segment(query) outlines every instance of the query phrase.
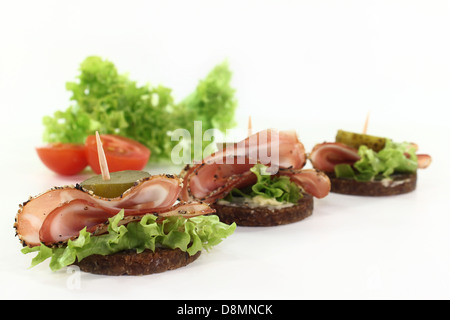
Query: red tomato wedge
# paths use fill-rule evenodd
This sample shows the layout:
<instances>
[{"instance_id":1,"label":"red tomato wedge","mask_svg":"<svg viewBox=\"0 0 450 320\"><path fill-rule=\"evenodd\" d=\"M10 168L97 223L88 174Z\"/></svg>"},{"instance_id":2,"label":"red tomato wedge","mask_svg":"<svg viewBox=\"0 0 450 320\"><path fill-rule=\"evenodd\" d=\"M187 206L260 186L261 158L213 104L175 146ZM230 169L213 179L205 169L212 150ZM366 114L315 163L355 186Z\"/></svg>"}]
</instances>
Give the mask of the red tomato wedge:
<instances>
[{"instance_id":1,"label":"red tomato wedge","mask_svg":"<svg viewBox=\"0 0 450 320\"><path fill-rule=\"evenodd\" d=\"M55 172L62 175L74 175L80 173L88 164L85 153L85 146L81 144L61 143L54 143L45 146L36 148L39 157L46 167Z\"/></svg>"},{"instance_id":2,"label":"red tomato wedge","mask_svg":"<svg viewBox=\"0 0 450 320\"><path fill-rule=\"evenodd\" d=\"M142 170L146 165L150 157L151 152L148 148L136 141L131 139L116 135L104 134L106 135L100 135L108 166L110 172L114 172L126 170ZM96 138L95 134L87 137L85 145L86 147L86 155L88 163L96 174L101 174L97 149Z\"/></svg>"}]
</instances>

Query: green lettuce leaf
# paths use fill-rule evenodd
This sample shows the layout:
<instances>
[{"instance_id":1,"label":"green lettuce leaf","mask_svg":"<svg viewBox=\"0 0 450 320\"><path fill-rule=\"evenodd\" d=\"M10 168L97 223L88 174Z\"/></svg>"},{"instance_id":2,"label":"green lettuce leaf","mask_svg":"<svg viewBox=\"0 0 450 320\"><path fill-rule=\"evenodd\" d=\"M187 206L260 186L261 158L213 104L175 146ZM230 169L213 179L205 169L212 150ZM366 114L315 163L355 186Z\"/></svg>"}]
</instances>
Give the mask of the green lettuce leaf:
<instances>
[{"instance_id":1,"label":"green lettuce leaf","mask_svg":"<svg viewBox=\"0 0 450 320\"><path fill-rule=\"evenodd\" d=\"M214 215L189 218L177 217L168 217L161 222L157 222L157 217L151 214L145 215L141 221L129 223L125 225L119 225L124 216L123 209L119 214L109 219L108 233L100 236L94 236L85 229L81 230L79 237L75 240L69 240L66 246L61 248L49 248L43 244L32 248L26 247L21 251L24 253L39 252L32 260L32 267L50 258L50 268L55 271L95 254L102 255L107 255L126 250L133 249L140 253L147 249L154 251L157 245L173 249L177 248L192 255L204 249L208 250L219 243L234 232L236 224L228 225L220 222L218 217Z\"/></svg>"},{"instance_id":2,"label":"green lettuce leaf","mask_svg":"<svg viewBox=\"0 0 450 320\"><path fill-rule=\"evenodd\" d=\"M387 139L385 148L378 152L378 153L364 145L359 148L358 153L361 159L354 164L353 168L349 165L343 164L335 166L335 173L338 178L347 178L354 179L358 181L370 181L376 179L382 179L387 178L396 173L412 173L416 172L418 166L417 161L416 149L409 143L395 143Z\"/></svg>"},{"instance_id":3,"label":"green lettuce leaf","mask_svg":"<svg viewBox=\"0 0 450 320\"><path fill-rule=\"evenodd\" d=\"M335 171L336 177L341 178L352 179L356 179L356 174L351 165L347 164L337 164L334 169Z\"/></svg>"},{"instance_id":4,"label":"green lettuce leaf","mask_svg":"<svg viewBox=\"0 0 450 320\"><path fill-rule=\"evenodd\" d=\"M280 177L270 175L267 171L267 166L261 164L257 164L249 170L256 175L257 181L253 186L241 190L234 188L226 199L231 202L235 196L252 198L257 196L261 196L267 199L275 199L281 203L285 202L297 204L298 202L303 196L297 184L290 181L289 177L283 176L278 176Z\"/></svg>"}]
</instances>

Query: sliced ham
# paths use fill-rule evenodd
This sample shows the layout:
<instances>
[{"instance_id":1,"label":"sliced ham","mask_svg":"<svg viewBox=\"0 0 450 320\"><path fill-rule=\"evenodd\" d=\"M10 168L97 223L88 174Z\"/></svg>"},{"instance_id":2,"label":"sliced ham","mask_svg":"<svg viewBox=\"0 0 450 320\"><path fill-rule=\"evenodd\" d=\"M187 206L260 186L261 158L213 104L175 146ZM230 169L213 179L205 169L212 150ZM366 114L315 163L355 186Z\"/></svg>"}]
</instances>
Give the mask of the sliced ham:
<instances>
[{"instance_id":1,"label":"sliced ham","mask_svg":"<svg viewBox=\"0 0 450 320\"><path fill-rule=\"evenodd\" d=\"M221 197L221 193L228 192L237 186L242 186L255 178L249 176L249 171L255 164L260 163L267 165L271 168L274 174L280 169L300 169L306 164L306 153L303 145L299 140L295 131L278 131L273 129L269 129L257 133L238 143L229 144L217 152L205 158L201 163L191 166L187 166L181 175L184 179L184 184L180 196L180 200L187 201L197 199L204 201L213 202Z\"/></svg>"},{"instance_id":2,"label":"sliced ham","mask_svg":"<svg viewBox=\"0 0 450 320\"><path fill-rule=\"evenodd\" d=\"M38 233L39 237L39 241L47 245L56 243L63 242L78 235L80 231L85 227L90 228L97 225L105 223L109 218L114 216L114 212L104 210L104 208L95 203L91 203L85 200L79 199L75 199L56 208L51 212L49 214L43 222ZM120 211L119 209L116 214Z\"/></svg>"},{"instance_id":3,"label":"sliced ham","mask_svg":"<svg viewBox=\"0 0 450 320\"><path fill-rule=\"evenodd\" d=\"M183 189L180 195L181 200L185 201L189 201L194 199L198 199L202 201L207 201L220 191L229 191L237 185L241 183L242 177L246 177L250 172L249 170L255 165L251 164L218 164L214 163L208 164L204 163L195 167L189 173L185 175L184 180Z\"/></svg>"},{"instance_id":4,"label":"sliced ham","mask_svg":"<svg viewBox=\"0 0 450 320\"><path fill-rule=\"evenodd\" d=\"M326 172L334 172L334 167L338 164L347 164L352 165L359 160L360 160L360 156L358 154L358 150L341 143L323 143L315 146L309 156L310 161L311 161L314 168Z\"/></svg>"},{"instance_id":5,"label":"sliced ham","mask_svg":"<svg viewBox=\"0 0 450 320\"><path fill-rule=\"evenodd\" d=\"M426 169L430 165L432 161L432 157L430 155L424 154L418 154L417 156L418 164L418 168L421 169Z\"/></svg>"},{"instance_id":6,"label":"sliced ham","mask_svg":"<svg viewBox=\"0 0 450 320\"><path fill-rule=\"evenodd\" d=\"M232 145L204 159L201 163L191 166L187 166L182 174L184 181L183 189L180 194L180 199L184 201L199 200L211 203L223 198L234 188L242 188L252 185L256 182L256 176L249 170L257 163L262 163L269 166L272 174L287 175L307 192L319 198L326 196L330 188L329 177L314 170L299 170L305 166L306 158L305 149L294 131L286 131L266 130L253 135L238 143ZM272 149L275 145L278 149L278 158L273 156L271 163L264 163L264 156L259 156L269 154L269 158L277 153Z\"/></svg>"},{"instance_id":7,"label":"sliced ham","mask_svg":"<svg viewBox=\"0 0 450 320\"><path fill-rule=\"evenodd\" d=\"M279 131L275 129L267 129L254 134L243 140L237 143L224 145L221 150L205 158L202 163L252 164L260 163L278 168L286 168L299 169L305 166L307 160L304 146L299 140L296 132L292 130L284 131Z\"/></svg>"},{"instance_id":8,"label":"sliced ham","mask_svg":"<svg viewBox=\"0 0 450 320\"><path fill-rule=\"evenodd\" d=\"M111 214L119 212L123 207L134 212L158 212L166 210L173 206L177 199L183 182L180 178L168 175L151 176L139 181L136 185L129 189L120 197L109 199L99 197L74 187L67 187L55 188L30 200L21 207L17 215L15 224L16 230L20 240L25 244L31 246L36 246L40 244L39 232L44 222L50 213L56 209L74 200L84 201Z\"/></svg>"},{"instance_id":9,"label":"sliced ham","mask_svg":"<svg viewBox=\"0 0 450 320\"><path fill-rule=\"evenodd\" d=\"M306 155L304 146L299 140L295 131L278 131L274 129L268 129L254 134L242 141L234 144L227 145L219 151L205 158L201 163L186 167L181 175L184 179L184 184L179 198L184 201L189 201L198 199L211 203L223 197L232 189L236 187L242 187L249 184L254 181L254 177L249 170L257 163L262 163L271 167L275 174L280 169L301 169L306 163Z\"/></svg>"},{"instance_id":10,"label":"sliced ham","mask_svg":"<svg viewBox=\"0 0 450 320\"><path fill-rule=\"evenodd\" d=\"M326 197L329 193L331 189L331 183L329 177L325 173L312 169L308 169L306 170L296 170L298 171L290 170L280 170L279 174L289 176L291 180L301 187L305 192L315 197L320 199Z\"/></svg>"},{"instance_id":11,"label":"sliced ham","mask_svg":"<svg viewBox=\"0 0 450 320\"><path fill-rule=\"evenodd\" d=\"M39 234L40 242L49 245L64 242L68 240L77 237L80 231L86 227L88 232L92 232L98 235L106 232L107 228L106 221L120 212L121 209L103 207L97 203L91 203L85 200L78 199L62 205L52 211L44 221L40 229ZM164 218L171 216L180 216L188 218L216 212L206 204L197 202L195 203L183 203L158 212L153 212L141 209L123 209L125 214L125 220L120 224L124 224L135 221L139 221L145 214L152 213Z\"/></svg>"},{"instance_id":12,"label":"sliced ham","mask_svg":"<svg viewBox=\"0 0 450 320\"><path fill-rule=\"evenodd\" d=\"M31 246L36 246L40 244L39 235L39 231L47 215L63 203L71 201L77 198L91 200L89 194L74 188L75 187L64 187L62 188L52 189L36 197L31 199L21 207L16 217L16 224L15 222L16 231L20 240L25 244Z\"/></svg>"}]
</instances>

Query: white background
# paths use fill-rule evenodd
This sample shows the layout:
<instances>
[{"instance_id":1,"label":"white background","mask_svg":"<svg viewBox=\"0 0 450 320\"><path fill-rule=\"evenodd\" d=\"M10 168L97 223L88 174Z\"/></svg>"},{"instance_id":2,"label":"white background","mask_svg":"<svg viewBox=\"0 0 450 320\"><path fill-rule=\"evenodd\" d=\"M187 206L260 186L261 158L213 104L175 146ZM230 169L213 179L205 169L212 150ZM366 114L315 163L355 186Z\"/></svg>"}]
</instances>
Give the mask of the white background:
<instances>
[{"instance_id":1,"label":"white background","mask_svg":"<svg viewBox=\"0 0 450 320\"><path fill-rule=\"evenodd\" d=\"M291 299L450 298L450 215L448 201L449 156L450 56L450 1L361 1L282 1L1 1L0 7L0 130L2 183L0 189L2 212L0 216L0 298L115 299ZM429 169L420 172L418 189L413 194L377 199L331 195L315 202L314 216L302 222L273 228L239 228L234 235L187 267L161 274L141 277L107 277L82 274L77 278L63 270L52 274L46 263L28 270L32 255L22 255L12 227L18 204L52 186L74 183L85 177L60 178L47 170L35 155L34 147L42 143L42 117L71 105L65 82L74 80L82 59L93 54L112 60L120 71L141 83L162 84L173 89L174 96L181 101L214 66L228 58L239 103L238 116L239 128L245 129L247 117L252 114L255 131L269 127L296 130L309 151L315 143L333 139L337 129L361 131L367 112L372 112L369 133L419 143L422 152L432 154L434 162ZM179 169L155 166L147 169L154 173Z\"/></svg>"}]
</instances>

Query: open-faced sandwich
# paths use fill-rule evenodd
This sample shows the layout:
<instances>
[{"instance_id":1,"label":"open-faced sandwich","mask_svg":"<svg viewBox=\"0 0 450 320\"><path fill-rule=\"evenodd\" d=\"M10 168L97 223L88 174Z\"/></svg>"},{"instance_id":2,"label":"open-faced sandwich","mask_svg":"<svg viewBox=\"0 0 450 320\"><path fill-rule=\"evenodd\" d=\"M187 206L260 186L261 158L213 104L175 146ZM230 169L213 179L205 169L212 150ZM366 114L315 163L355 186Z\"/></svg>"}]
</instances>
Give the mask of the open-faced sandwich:
<instances>
[{"instance_id":1,"label":"open-faced sandwich","mask_svg":"<svg viewBox=\"0 0 450 320\"><path fill-rule=\"evenodd\" d=\"M17 235L24 246L22 253L38 252L31 264L36 265L50 258L50 269L55 270L74 264L79 266L82 271L106 275L141 275L161 272L178 268L186 265L197 259L203 249L208 249L233 233L236 226L222 223L208 204L196 201L188 202L178 202L178 197L182 189L182 179L173 175L151 175L141 171L124 171L108 174L109 179L105 180L103 175L94 177L74 186L56 187L36 197L31 198L20 206L14 225Z\"/></svg>"},{"instance_id":2,"label":"open-faced sandwich","mask_svg":"<svg viewBox=\"0 0 450 320\"><path fill-rule=\"evenodd\" d=\"M324 172L328 175L331 181L331 191L336 193L365 196L385 196L402 194L410 192L416 189L417 177L417 170L427 168L432 160L429 155L421 154L416 154L418 147L415 143L395 143L391 139L372 136L371 135L354 133L339 130L336 137L336 142L327 142L316 145L308 157L315 168Z\"/></svg>"},{"instance_id":3,"label":"open-faced sandwich","mask_svg":"<svg viewBox=\"0 0 450 320\"><path fill-rule=\"evenodd\" d=\"M181 201L200 201L208 203L214 208L221 221L227 223L235 223L242 226L272 226L291 223L301 220L311 215L313 211L313 197L324 198L330 191L330 180L325 174L313 169L302 170L306 162L306 156L304 147L294 131L279 131L271 129L259 132L238 143L232 144L205 158L198 164L186 166L181 174L184 180L183 188L180 194Z\"/></svg>"}]
</instances>

